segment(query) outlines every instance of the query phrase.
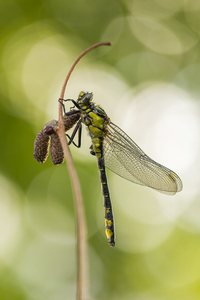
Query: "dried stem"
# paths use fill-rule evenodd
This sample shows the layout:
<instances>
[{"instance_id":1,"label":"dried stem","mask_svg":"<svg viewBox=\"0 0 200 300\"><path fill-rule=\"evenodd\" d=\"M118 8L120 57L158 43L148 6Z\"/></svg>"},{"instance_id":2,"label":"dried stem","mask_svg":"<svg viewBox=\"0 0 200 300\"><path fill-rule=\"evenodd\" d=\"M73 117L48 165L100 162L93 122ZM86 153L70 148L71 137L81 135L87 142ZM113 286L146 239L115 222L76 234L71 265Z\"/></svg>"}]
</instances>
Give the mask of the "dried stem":
<instances>
[{"instance_id":1,"label":"dried stem","mask_svg":"<svg viewBox=\"0 0 200 300\"><path fill-rule=\"evenodd\" d=\"M86 283L87 281L87 262L86 239L86 223L85 218L83 201L79 179L75 168L73 162L71 154L66 139L63 120L63 110L62 105L59 101L58 112L58 126L57 133L60 139L67 165L67 168L70 176L72 189L74 198L74 203L76 215L77 233L77 300L85 300L87 297L86 293L87 293ZM72 65L67 75L61 90L60 97L61 102L64 97L67 84L72 73L75 67L83 56L85 56L87 53L100 46L109 46L112 44L108 42L100 42L93 45L83 51L78 57Z\"/></svg>"},{"instance_id":2,"label":"dried stem","mask_svg":"<svg viewBox=\"0 0 200 300\"><path fill-rule=\"evenodd\" d=\"M96 43L92 45L88 48L87 48L82 52L80 54L74 62L71 67L67 75L65 80L61 91L60 98L63 99L64 97L65 92L67 84L72 73L75 67L81 59L84 56L89 52L93 50L98 47L103 46L111 46L111 43L109 42L98 42L100 43Z\"/></svg>"}]
</instances>

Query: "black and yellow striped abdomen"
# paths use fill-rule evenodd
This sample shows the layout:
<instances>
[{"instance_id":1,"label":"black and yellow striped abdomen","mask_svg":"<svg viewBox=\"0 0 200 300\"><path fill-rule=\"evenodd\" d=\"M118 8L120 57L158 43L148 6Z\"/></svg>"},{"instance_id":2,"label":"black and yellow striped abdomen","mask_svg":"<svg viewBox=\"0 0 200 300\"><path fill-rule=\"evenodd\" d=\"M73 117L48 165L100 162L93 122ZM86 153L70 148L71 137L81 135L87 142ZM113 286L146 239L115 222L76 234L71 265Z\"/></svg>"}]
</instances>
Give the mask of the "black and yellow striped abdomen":
<instances>
[{"instance_id":1,"label":"black and yellow striped abdomen","mask_svg":"<svg viewBox=\"0 0 200 300\"><path fill-rule=\"evenodd\" d=\"M104 158L102 157L103 158L98 158L98 165L100 172L101 181L103 194L104 198L105 216L105 232L108 242L110 246L115 246L114 226L114 220L113 215L112 208L109 191L107 182L107 178L105 170Z\"/></svg>"}]
</instances>

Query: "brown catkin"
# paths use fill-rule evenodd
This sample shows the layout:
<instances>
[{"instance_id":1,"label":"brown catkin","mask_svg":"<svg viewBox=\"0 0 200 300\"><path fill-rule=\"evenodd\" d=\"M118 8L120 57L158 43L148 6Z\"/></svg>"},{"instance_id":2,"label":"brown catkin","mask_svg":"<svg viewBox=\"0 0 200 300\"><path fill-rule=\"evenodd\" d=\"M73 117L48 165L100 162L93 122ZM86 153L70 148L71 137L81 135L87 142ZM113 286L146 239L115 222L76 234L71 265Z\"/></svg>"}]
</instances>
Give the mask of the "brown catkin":
<instances>
[{"instance_id":1,"label":"brown catkin","mask_svg":"<svg viewBox=\"0 0 200 300\"><path fill-rule=\"evenodd\" d=\"M50 136L45 133L43 129L42 131L40 131L36 137L34 144L34 157L37 161L41 163L45 162L46 159L48 155L48 151Z\"/></svg>"},{"instance_id":2,"label":"brown catkin","mask_svg":"<svg viewBox=\"0 0 200 300\"><path fill-rule=\"evenodd\" d=\"M63 150L58 136L55 132L54 134L51 135L51 139L50 148L51 159L53 163L53 164L58 165L56 164L61 164L63 162L64 156Z\"/></svg>"},{"instance_id":3,"label":"brown catkin","mask_svg":"<svg viewBox=\"0 0 200 300\"><path fill-rule=\"evenodd\" d=\"M58 125L58 121L56 120L51 120L51 121L47 123L44 127L38 134L36 137L34 145L34 158L39 162L43 163L47 159L49 151L49 144L50 142L50 147L51 159L54 165L63 163L64 156L61 144L58 136L56 132ZM80 113L79 111L71 110L68 114L63 116L64 125L65 129L65 133L67 131L78 121L80 117Z\"/></svg>"},{"instance_id":4,"label":"brown catkin","mask_svg":"<svg viewBox=\"0 0 200 300\"><path fill-rule=\"evenodd\" d=\"M65 132L69 130L71 128L72 128L75 123L80 119L80 112L78 111L72 110L69 112L76 112L76 113L69 115L65 115L64 114L63 119L65 130Z\"/></svg>"}]
</instances>

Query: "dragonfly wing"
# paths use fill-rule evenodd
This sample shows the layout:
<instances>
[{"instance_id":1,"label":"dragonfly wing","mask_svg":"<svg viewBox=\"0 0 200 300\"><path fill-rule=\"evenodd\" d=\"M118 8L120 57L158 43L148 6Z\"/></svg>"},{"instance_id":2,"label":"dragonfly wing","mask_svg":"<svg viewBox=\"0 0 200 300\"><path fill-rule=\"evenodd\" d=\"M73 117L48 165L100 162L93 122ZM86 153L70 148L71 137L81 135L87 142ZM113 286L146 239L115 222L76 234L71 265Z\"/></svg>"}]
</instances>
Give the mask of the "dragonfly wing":
<instances>
[{"instance_id":1,"label":"dragonfly wing","mask_svg":"<svg viewBox=\"0 0 200 300\"><path fill-rule=\"evenodd\" d=\"M182 184L181 180L176 173L156 162L146 155L140 148L126 133L113 123L110 123L107 128L107 133L104 139L104 146L103 144L104 151L105 165L111 170L120 176L135 183L147 186L165 193L172 194L182 190Z\"/></svg>"}]
</instances>

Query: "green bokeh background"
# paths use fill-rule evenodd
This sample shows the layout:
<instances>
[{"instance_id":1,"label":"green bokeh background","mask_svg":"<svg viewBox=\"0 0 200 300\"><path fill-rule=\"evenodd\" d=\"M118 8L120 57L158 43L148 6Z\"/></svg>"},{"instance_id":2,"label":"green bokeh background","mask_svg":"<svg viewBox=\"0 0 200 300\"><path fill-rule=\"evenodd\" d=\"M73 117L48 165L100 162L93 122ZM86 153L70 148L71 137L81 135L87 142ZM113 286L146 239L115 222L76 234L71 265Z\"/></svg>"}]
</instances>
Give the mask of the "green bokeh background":
<instances>
[{"instance_id":1,"label":"green bokeh background","mask_svg":"<svg viewBox=\"0 0 200 300\"><path fill-rule=\"evenodd\" d=\"M104 107L110 117L133 137L150 156L177 172L183 180L184 190L176 196L165 196L143 187L139 187L122 179L111 173L108 174L115 215L117 238L116 249L109 248L104 237L102 195L95 158L89 155L89 137L84 133L82 150L71 149L81 183L88 227L88 239L90 290L88 299L103 300L196 300L200 298L200 204L199 173L200 169L199 152L200 139L199 135L200 63L200 2L193 0L163 1L159 0L83 1L26 1L8 0L0 3L0 134L1 138L0 167L0 300L54 300L75 299L76 283L76 244L73 200L68 176L65 165L53 166L49 160L41 166L33 158L33 145L36 134L48 120L57 119L57 99L67 71L72 62L83 49L98 41L112 41L112 47L97 49L84 58L73 74L66 97L76 99L80 90L93 91L95 100Z\"/></svg>"}]
</instances>

